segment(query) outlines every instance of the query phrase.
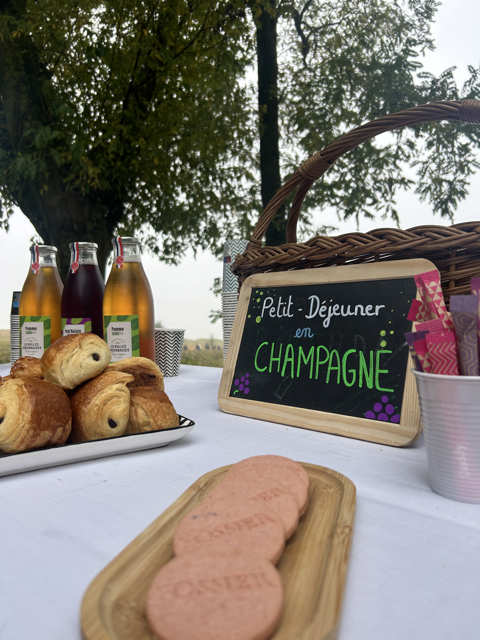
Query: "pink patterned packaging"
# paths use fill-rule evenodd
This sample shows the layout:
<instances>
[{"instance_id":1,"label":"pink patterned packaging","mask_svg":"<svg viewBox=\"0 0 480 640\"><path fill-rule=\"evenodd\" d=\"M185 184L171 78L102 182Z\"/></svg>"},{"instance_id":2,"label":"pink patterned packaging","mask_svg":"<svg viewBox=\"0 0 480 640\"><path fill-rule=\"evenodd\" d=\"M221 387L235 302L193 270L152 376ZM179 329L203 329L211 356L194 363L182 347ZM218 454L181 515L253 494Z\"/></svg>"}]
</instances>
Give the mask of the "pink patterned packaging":
<instances>
[{"instance_id":1,"label":"pink patterned packaging","mask_svg":"<svg viewBox=\"0 0 480 640\"><path fill-rule=\"evenodd\" d=\"M420 362L422 369L425 373L432 373L432 368L430 358L427 347L426 338L415 341L415 351L418 358Z\"/></svg>"},{"instance_id":2,"label":"pink patterned packaging","mask_svg":"<svg viewBox=\"0 0 480 640\"><path fill-rule=\"evenodd\" d=\"M408 344L411 357L416 371L424 371L420 361L415 349L415 345L418 340L424 339L427 334L424 330L419 332L409 332L405 333L405 337Z\"/></svg>"},{"instance_id":3,"label":"pink patterned packaging","mask_svg":"<svg viewBox=\"0 0 480 640\"><path fill-rule=\"evenodd\" d=\"M430 316L428 319L432 320L438 318L442 320L445 329L449 330L453 329L453 324L451 320L450 313L447 311L441 286L440 275L436 269L431 271L415 276L415 281L422 300L426 307Z\"/></svg>"},{"instance_id":4,"label":"pink patterned packaging","mask_svg":"<svg viewBox=\"0 0 480 640\"><path fill-rule=\"evenodd\" d=\"M460 371L462 375L479 376L479 367L478 344L477 332L478 312L478 297L474 295L451 296L450 303L450 310L454 326L458 349Z\"/></svg>"},{"instance_id":5,"label":"pink patterned packaging","mask_svg":"<svg viewBox=\"0 0 480 640\"><path fill-rule=\"evenodd\" d=\"M407 319L413 322L420 322L427 321L429 318L428 312L425 306L421 301L414 299L411 304L410 310L407 316Z\"/></svg>"},{"instance_id":6,"label":"pink patterned packaging","mask_svg":"<svg viewBox=\"0 0 480 640\"><path fill-rule=\"evenodd\" d=\"M442 375L459 375L458 362L458 353L455 336L454 332L446 332L437 334L427 334L426 338L426 342L431 365L431 373Z\"/></svg>"},{"instance_id":7,"label":"pink patterned packaging","mask_svg":"<svg viewBox=\"0 0 480 640\"><path fill-rule=\"evenodd\" d=\"M445 331L442 320L438 319L417 323L415 328L417 332L440 333Z\"/></svg>"}]
</instances>

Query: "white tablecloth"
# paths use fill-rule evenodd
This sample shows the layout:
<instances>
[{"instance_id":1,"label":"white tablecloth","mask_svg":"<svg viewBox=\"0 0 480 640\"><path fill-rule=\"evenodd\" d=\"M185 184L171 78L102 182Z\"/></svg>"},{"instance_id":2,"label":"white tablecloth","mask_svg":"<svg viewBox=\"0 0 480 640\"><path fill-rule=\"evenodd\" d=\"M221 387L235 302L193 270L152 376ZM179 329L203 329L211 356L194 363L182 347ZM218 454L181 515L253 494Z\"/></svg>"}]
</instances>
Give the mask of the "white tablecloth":
<instances>
[{"instance_id":1,"label":"white tablecloth","mask_svg":"<svg viewBox=\"0 0 480 640\"><path fill-rule=\"evenodd\" d=\"M428 481L426 457L422 438L409 448L399 449L226 414L219 409L216 398L222 370L182 365L179 377L166 379L166 390L179 413L195 420L195 429L183 439L162 448L0 478L0 639L5 640L80 640L79 610L82 597L91 580L135 537L201 475L213 469L254 454L273 453L335 469L350 478L357 487L357 510L338 640L477 640L480 636L480 506L452 501L432 493ZM5 374L8 367L0 366L0 375Z\"/></svg>"}]
</instances>

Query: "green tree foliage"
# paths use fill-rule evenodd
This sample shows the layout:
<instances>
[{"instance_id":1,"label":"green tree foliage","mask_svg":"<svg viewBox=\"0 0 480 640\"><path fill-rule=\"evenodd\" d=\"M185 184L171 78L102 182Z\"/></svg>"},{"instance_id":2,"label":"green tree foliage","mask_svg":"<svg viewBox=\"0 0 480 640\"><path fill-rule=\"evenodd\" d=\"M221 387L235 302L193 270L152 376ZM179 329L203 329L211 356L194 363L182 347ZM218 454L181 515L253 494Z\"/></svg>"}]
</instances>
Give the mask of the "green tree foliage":
<instances>
[{"instance_id":1,"label":"green tree foliage","mask_svg":"<svg viewBox=\"0 0 480 640\"><path fill-rule=\"evenodd\" d=\"M226 226L238 222L229 217L233 208L240 218L245 215L245 165L251 164L251 134L244 87L239 84L250 47L247 26L233 3L211 0L0 0L0 188L3 199L3 224L7 223L13 204L17 204L32 222L45 243L58 245L63 272L69 264L68 242L80 239L99 242L101 260L107 257L113 233L130 234L143 229L145 242L163 259L175 261L189 242L195 247L212 247Z\"/></svg>"},{"instance_id":2,"label":"green tree foliage","mask_svg":"<svg viewBox=\"0 0 480 640\"><path fill-rule=\"evenodd\" d=\"M460 92L449 69L438 78L422 70L421 55L434 46L430 30L438 5L434 0L149 0L0 0L0 188L4 226L15 203L28 216L45 243L58 245L63 272L68 262L68 241L95 240L100 246L100 260L106 259L113 234L139 234L160 259L175 261L188 246L214 249L218 240L236 228L248 229L282 182L301 162L353 126L412 105L437 100L480 96L479 70L470 68L471 77ZM304 203L306 225L309 211L333 204L340 216L355 219L380 215L399 221L394 199L398 189L413 187L405 172L406 163L418 169L415 189L441 215L451 219L459 201L466 197L470 177L478 166L475 153L479 143L479 128L455 123L437 123L383 135L343 156L310 191ZM272 245L284 241L285 219L279 215L266 240ZM252 89L247 72L255 64L259 81Z\"/></svg>"},{"instance_id":3,"label":"green tree foliage","mask_svg":"<svg viewBox=\"0 0 480 640\"><path fill-rule=\"evenodd\" d=\"M424 53L434 48L430 29L440 4L434 0L302 0L282 0L275 5L265 3L256 10L274 17L279 41L278 84L270 87L270 95L278 101L280 126L279 142L282 174L288 176L307 158L347 131L366 122L415 105L439 100L480 97L479 69L470 67L470 78L460 92L456 85L452 69L447 69L438 79L423 69L421 60ZM346 154L311 189L303 205L306 212L329 205L335 207L340 218L373 218L379 215L400 222L394 199L398 189L411 188L415 183L407 178L405 168L409 164L419 172L414 187L421 199L429 202L434 212L451 220L459 202L466 197L470 177L478 167L476 152L480 141L480 127L473 125L445 122L419 126L380 136ZM285 221L278 215L277 225L284 237Z\"/></svg>"}]
</instances>

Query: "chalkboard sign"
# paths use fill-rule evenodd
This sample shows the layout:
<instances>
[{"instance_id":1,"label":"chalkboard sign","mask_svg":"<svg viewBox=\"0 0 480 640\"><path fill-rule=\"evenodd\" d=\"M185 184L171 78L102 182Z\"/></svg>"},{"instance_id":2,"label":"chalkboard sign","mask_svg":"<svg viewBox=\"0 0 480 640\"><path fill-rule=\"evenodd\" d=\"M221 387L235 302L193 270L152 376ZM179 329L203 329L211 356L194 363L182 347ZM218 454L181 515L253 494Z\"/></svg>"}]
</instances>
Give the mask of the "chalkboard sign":
<instances>
[{"instance_id":1,"label":"chalkboard sign","mask_svg":"<svg viewBox=\"0 0 480 640\"><path fill-rule=\"evenodd\" d=\"M412 322L406 319L411 302L418 295L413 275L435 269L431 262L419 259L375 264L325 268L292 272L256 275L248 278L242 288L219 393L219 405L225 411L398 446L409 444L417 437L420 427L419 409L409 353L404 334L412 329Z\"/></svg>"}]
</instances>

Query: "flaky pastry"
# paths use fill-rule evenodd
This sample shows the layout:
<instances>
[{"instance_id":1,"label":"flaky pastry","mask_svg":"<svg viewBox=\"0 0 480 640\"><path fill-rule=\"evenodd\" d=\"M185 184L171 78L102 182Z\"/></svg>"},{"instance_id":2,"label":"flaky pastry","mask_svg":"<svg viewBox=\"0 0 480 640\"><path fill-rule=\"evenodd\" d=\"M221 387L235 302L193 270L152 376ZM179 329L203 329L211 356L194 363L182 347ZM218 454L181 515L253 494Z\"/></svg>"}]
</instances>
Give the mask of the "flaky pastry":
<instances>
[{"instance_id":1,"label":"flaky pastry","mask_svg":"<svg viewBox=\"0 0 480 640\"><path fill-rule=\"evenodd\" d=\"M122 372L110 371L102 373L92 380L86 382L71 393L70 400L72 411L72 430L70 439L74 442L83 442L123 435L126 430L129 418L130 398L130 391L126 385L133 380L133 376Z\"/></svg>"},{"instance_id":2,"label":"flaky pastry","mask_svg":"<svg viewBox=\"0 0 480 640\"><path fill-rule=\"evenodd\" d=\"M58 339L44 352L41 361L41 367L47 381L54 383L64 389L72 389L83 382L99 375L107 366L111 357L110 349L104 340L92 333L84 333L65 336Z\"/></svg>"},{"instance_id":3,"label":"flaky pastry","mask_svg":"<svg viewBox=\"0 0 480 640\"><path fill-rule=\"evenodd\" d=\"M12 379L25 378L34 378L43 379L45 378L41 367L41 359L29 356L22 356L16 360L14 364L12 365L10 374Z\"/></svg>"},{"instance_id":4,"label":"flaky pastry","mask_svg":"<svg viewBox=\"0 0 480 640\"><path fill-rule=\"evenodd\" d=\"M160 430L179 426L179 418L171 402L166 393L157 387L136 387L130 390L130 413L127 433L132 434Z\"/></svg>"},{"instance_id":5,"label":"flaky pastry","mask_svg":"<svg viewBox=\"0 0 480 640\"><path fill-rule=\"evenodd\" d=\"M69 400L65 392L57 386L45 381L34 378L4 380L0 387L0 449L6 453L17 453L45 447L57 446L65 443L70 433L72 416Z\"/></svg>"},{"instance_id":6,"label":"flaky pastry","mask_svg":"<svg viewBox=\"0 0 480 640\"><path fill-rule=\"evenodd\" d=\"M134 376L134 381L128 384L128 388L140 387L155 386L164 391L164 384L163 375L157 364L148 358L142 357L133 357L120 360L112 363L108 365L107 370L120 371Z\"/></svg>"}]
</instances>

